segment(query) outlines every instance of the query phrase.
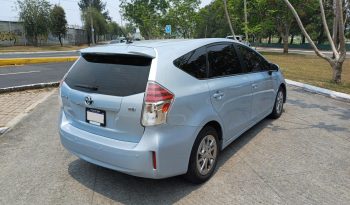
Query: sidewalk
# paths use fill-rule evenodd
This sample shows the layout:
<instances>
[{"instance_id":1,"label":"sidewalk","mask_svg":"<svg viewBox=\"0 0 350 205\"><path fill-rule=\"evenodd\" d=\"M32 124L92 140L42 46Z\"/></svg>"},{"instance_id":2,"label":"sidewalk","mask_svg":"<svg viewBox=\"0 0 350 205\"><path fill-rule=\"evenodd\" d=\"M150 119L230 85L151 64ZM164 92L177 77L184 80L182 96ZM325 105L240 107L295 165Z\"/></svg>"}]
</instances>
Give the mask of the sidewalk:
<instances>
[{"instance_id":1,"label":"sidewalk","mask_svg":"<svg viewBox=\"0 0 350 205\"><path fill-rule=\"evenodd\" d=\"M56 89L49 88L51 89L26 90L28 91L15 92L0 94L0 134L8 127L10 127L15 124L30 111L37 105L43 101L53 93Z\"/></svg>"}]
</instances>

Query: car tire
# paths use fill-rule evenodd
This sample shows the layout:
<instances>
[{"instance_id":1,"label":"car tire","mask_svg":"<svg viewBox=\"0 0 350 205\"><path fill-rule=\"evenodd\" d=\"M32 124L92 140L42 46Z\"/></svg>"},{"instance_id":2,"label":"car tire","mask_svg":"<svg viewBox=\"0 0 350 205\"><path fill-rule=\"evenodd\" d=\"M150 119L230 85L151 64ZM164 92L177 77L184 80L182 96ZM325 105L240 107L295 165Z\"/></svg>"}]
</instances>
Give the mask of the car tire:
<instances>
[{"instance_id":1,"label":"car tire","mask_svg":"<svg viewBox=\"0 0 350 205\"><path fill-rule=\"evenodd\" d=\"M284 100L285 92L284 90L281 86L278 91L276 96L274 105L272 113L270 114L270 118L275 119L279 118L282 115L283 111Z\"/></svg>"},{"instance_id":2,"label":"car tire","mask_svg":"<svg viewBox=\"0 0 350 205\"><path fill-rule=\"evenodd\" d=\"M185 174L185 178L189 181L193 183L198 184L203 183L209 179L210 179L213 174L216 167L218 157L219 153L219 146L218 135L217 130L210 126L206 126L201 130L196 139L192 149L187 173Z\"/></svg>"}]
</instances>

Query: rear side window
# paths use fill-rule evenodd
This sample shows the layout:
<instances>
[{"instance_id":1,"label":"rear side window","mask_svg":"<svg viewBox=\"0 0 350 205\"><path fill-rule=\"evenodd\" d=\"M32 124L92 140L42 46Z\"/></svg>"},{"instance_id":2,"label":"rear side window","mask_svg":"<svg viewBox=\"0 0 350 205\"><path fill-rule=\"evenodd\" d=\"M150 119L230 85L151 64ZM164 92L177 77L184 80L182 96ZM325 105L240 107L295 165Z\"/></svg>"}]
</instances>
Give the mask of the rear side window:
<instances>
[{"instance_id":1,"label":"rear side window","mask_svg":"<svg viewBox=\"0 0 350 205\"><path fill-rule=\"evenodd\" d=\"M206 55L206 51L205 47L200 47L202 48L197 49L186 54L182 56L174 61L174 65L176 66L187 73L199 79L202 79L207 78L207 70Z\"/></svg>"},{"instance_id":2,"label":"rear side window","mask_svg":"<svg viewBox=\"0 0 350 205\"><path fill-rule=\"evenodd\" d=\"M217 77L231 75L238 74L242 72L240 62L235 50L233 44L221 44L219 45L215 45L208 48L207 53L208 51L209 69L209 76L212 77Z\"/></svg>"},{"instance_id":3,"label":"rear side window","mask_svg":"<svg viewBox=\"0 0 350 205\"><path fill-rule=\"evenodd\" d=\"M68 86L74 89L86 92L97 93L106 95L121 96L127 96L140 93L145 92L149 74L151 62L152 59L144 57L127 55L92 54L83 54L82 56L69 72L65 80Z\"/></svg>"},{"instance_id":4,"label":"rear side window","mask_svg":"<svg viewBox=\"0 0 350 205\"><path fill-rule=\"evenodd\" d=\"M237 45L239 51L242 57L242 59L244 63L244 69L243 69L245 73L252 72L257 72L261 71L268 70L268 64L264 58L263 58L254 51L252 51L252 50L240 45Z\"/></svg>"}]
</instances>

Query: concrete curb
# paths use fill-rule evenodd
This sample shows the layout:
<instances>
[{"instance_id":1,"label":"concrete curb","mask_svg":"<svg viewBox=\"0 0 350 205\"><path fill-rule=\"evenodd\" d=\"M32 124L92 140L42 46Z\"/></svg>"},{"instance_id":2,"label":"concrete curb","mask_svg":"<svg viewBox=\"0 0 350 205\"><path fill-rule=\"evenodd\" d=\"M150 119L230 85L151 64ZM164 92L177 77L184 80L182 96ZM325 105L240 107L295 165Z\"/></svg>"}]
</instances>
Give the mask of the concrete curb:
<instances>
[{"instance_id":1,"label":"concrete curb","mask_svg":"<svg viewBox=\"0 0 350 205\"><path fill-rule=\"evenodd\" d=\"M0 127L0 135L1 135L7 131L8 129L8 127Z\"/></svg>"},{"instance_id":2,"label":"concrete curb","mask_svg":"<svg viewBox=\"0 0 350 205\"><path fill-rule=\"evenodd\" d=\"M343 93L330 90L314 86L307 84L294 81L286 79L286 84L294 86L299 87L305 90L310 92L320 94L329 97L339 100L347 102L350 102L350 95Z\"/></svg>"},{"instance_id":3,"label":"concrete curb","mask_svg":"<svg viewBox=\"0 0 350 205\"><path fill-rule=\"evenodd\" d=\"M78 56L69 56L67 57L46 57L28 58L6 58L0 59L0 66L14 65L29 64L48 63L67 62L71 62L77 60Z\"/></svg>"},{"instance_id":4,"label":"concrete curb","mask_svg":"<svg viewBox=\"0 0 350 205\"><path fill-rule=\"evenodd\" d=\"M49 87L55 87L59 86L59 82L51 82L47 83L44 83L32 84L20 86L9 87L5 88L0 88L0 94L3 93L13 92L18 91L22 91L32 89L37 89Z\"/></svg>"},{"instance_id":5,"label":"concrete curb","mask_svg":"<svg viewBox=\"0 0 350 205\"><path fill-rule=\"evenodd\" d=\"M53 94L54 94L56 90L54 89L46 95L41 99L37 101L31 105L27 108L26 108L24 112L21 113L7 123L5 127L1 127L0 130L0 136L11 130L14 126L20 122L24 117L28 115L30 111L32 111L35 107L43 102L47 99Z\"/></svg>"}]
</instances>

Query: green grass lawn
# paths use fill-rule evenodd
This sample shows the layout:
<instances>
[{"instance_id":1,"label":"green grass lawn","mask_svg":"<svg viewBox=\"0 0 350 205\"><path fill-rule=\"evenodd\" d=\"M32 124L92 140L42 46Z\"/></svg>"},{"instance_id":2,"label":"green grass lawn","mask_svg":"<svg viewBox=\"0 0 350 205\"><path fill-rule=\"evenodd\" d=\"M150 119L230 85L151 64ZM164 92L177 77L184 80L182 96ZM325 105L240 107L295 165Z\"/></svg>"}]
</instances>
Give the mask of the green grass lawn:
<instances>
[{"instance_id":1,"label":"green grass lawn","mask_svg":"<svg viewBox=\"0 0 350 205\"><path fill-rule=\"evenodd\" d=\"M61 47L60 45L54 45L50 46L42 46L38 47L30 46L19 46L1 47L0 45L0 53L13 52L34 52L51 51L64 51L77 50L88 47L88 45L75 46L69 45L65 45Z\"/></svg>"},{"instance_id":2,"label":"green grass lawn","mask_svg":"<svg viewBox=\"0 0 350 205\"><path fill-rule=\"evenodd\" d=\"M306 83L328 89L350 94L350 59L346 59L343 65L342 84L335 84L331 82L332 76L332 70L328 62L314 55L287 54L275 53L267 53L261 52L265 57L272 62L277 64L280 66L283 73L286 78L292 80Z\"/></svg>"}]
</instances>

